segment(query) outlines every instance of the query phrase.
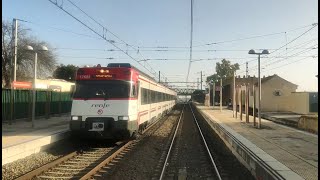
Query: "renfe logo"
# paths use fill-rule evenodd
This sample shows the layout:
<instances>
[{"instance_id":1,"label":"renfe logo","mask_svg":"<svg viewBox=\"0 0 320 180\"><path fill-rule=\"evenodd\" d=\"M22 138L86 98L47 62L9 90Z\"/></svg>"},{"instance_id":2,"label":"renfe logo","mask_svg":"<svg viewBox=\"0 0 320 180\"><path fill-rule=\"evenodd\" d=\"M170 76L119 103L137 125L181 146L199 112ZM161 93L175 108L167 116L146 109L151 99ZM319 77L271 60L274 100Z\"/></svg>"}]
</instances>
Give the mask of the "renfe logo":
<instances>
[{"instance_id":1,"label":"renfe logo","mask_svg":"<svg viewBox=\"0 0 320 180\"><path fill-rule=\"evenodd\" d=\"M105 104L92 104L91 107L95 107L105 109L103 108L108 107L111 105L109 104L103 103Z\"/></svg>"},{"instance_id":2,"label":"renfe logo","mask_svg":"<svg viewBox=\"0 0 320 180\"><path fill-rule=\"evenodd\" d=\"M97 112L97 114L101 115L103 112L102 108L101 110L100 108Z\"/></svg>"}]
</instances>

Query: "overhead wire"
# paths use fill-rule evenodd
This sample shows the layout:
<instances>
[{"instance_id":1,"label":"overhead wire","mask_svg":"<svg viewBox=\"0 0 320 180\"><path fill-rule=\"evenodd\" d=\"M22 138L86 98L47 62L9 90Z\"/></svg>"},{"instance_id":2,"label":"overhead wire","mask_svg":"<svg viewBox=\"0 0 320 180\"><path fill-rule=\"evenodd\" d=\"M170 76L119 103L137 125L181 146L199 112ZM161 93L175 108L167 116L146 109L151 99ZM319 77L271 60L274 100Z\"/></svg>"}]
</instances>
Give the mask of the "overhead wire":
<instances>
[{"instance_id":1,"label":"overhead wire","mask_svg":"<svg viewBox=\"0 0 320 180\"><path fill-rule=\"evenodd\" d=\"M268 71L283 67L297 62L304 60L308 58L309 58L311 57L307 57L294 61L288 63L280 66L269 69L268 70ZM318 57L318 55L313 55L312 58L314 58ZM261 71L263 72L267 71L265 70Z\"/></svg>"},{"instance_id":2,"label":"overhead wire","mask_svg":"<svg viewBox=\"0 0 320 180\"><path fill-rule=\"evenodd\" d=\"M280 47L275 50L269 53L271 54L283 48L284 47L285 47L289 44L290 44L303 36L307 33L309 32L319 24L315 23L313 23L311 28L305 31L301 34L289 42L286 43ZM256 67L258 66L256 66L254 67L250 69L249 68L249 72L251 71ZM261 57L267 57L267 55L263 56ZM243 72L239 72L242 73L247 71L241 71Z\"/></svg>"},{"instance_id":3,"label":"overhead wire","mask_svg":"<svg viewBox=\"0 0 320 180\"><path fill-rule=\"evenodd\" d=\"M186 82L188 82L189 75L192 61L192 48L193 44L192 46L193 36L193 5L194 1L192 0L191 1L191 22L190 26L191 24L190 35L190 56L189 60L188 69L187 73Z\"/></svg>"},{"instance_id":4,"label":"overhead wire","mask_svg":"<svg viewBox=\"0 0 320 180\"><path fill-rule=\"evenodd\" d=\"M231 40L220 41L209 43L204 44L195 46L194 47L208 46L209 45L219 44L231 42L246 40L251 39L264 37L276 35L283 34L287 32L290 32L298 30L304 28L308 27L313 26L312 28L313 28L317 25L319 24L317 23L313 23L313 24L300 27L286 31L274 33L272 33L261 35L252 36L241 38L239 38Z\"/></svg>"},{"instance_id":5,"label":"overhead wire","mask_svg":"<svg viewBox=\"0 0 320 180\"><path fill-rule=\"evenodd\" d=\"M107 28L96 20L91 16L87 13L74 3L70 0L67 1L69 2L75 7L83 13L92 20L96 23L101 27L103 28L103 36L105 36L105 29L107 34L107 32L108 32L115 37L121 41L126 44L127 48L128 46L132 48L140 54L140 55L144 60L145 58L139 51L139 50L134 48L134 47L123 40L118 36L109 30L109 28ZM156 71L152 68L150 64L147 63L151 70L155 72L151 72L156 78L157 74L156 76ZM150 72L149 69L148 71Z\"/></svg>"},{"instance_id":6,"label":"overhead wire","mask_svg":"<svg viewBox=\"0 0 320 180\"><path fill-rule=\"evenodd\" d=\"M49 1L57 7L73 18L87 28L106 41L125 54L133 60L135 61L143 67L149 72L154 75L154 72L151 71L139 62L133 57L122 49L113 43L108 41L107 40L105 36L100 34L92 28L85 23L83 22L72 14L63 8L62 5L60 7L57 3L52 0L47 0Z\"/></svg>"},{"instance_id":7,"label":"overhead wire","mask_svg":"<svg viewBox=\"0 0 320 180\"><path fill-rule=\"evenodd\" d=\"M297 55L306 53L307 52L314 50L315 49L306 49L308 50L303 50L296 53L292 55L285 57L281 59L276 60L278 61L267 63L269 64L264 65L264 67L268 67L269 66L283 61L288 59L289 58L293 57L296 58L297 56ZM309 57L311 56L306 56Z\"/></svg>"}]
</instances>

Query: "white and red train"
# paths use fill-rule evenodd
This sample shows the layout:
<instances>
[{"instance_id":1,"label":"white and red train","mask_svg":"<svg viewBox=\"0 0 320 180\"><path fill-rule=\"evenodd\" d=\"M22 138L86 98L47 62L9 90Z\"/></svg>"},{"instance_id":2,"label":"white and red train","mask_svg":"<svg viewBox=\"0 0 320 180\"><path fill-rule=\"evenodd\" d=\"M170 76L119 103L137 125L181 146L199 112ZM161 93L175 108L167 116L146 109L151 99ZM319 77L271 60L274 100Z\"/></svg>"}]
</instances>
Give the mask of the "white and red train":
<instances>
[{"instance_id":1,"label":"white and red train","mask_svg":"<svg viewBox=\"0 0 320 180\"><path fill-rule=\"evenodd\" d=\"M158 83L150 77L128 63L111 63L106 67L96 66L98 67L79 68L76 75L76 83L73 97L71 113L70 129L73 135L83 135L87 137L107 139L118 139L130 137L142 130L148 125L171 110L176 103L177 93L174 91Z\"/></svg>"}]
</instances>

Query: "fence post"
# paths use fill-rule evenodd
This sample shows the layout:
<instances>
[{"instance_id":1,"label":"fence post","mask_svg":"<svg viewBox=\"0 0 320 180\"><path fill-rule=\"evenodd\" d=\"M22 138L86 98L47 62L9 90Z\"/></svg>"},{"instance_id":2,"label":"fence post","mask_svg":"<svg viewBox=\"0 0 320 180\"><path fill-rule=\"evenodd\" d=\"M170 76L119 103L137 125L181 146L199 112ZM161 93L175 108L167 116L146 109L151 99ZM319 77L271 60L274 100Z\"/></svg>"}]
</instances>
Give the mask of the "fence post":
<instances>
[{"instance_id":1,"label":"fence post","mask_svg":"<svg viewBox=\"0 0 320 180\"><path fill-rule=\"evenodd\" d=\"M11 96L10 100L11 104L10 102L10 118L9 125L11 125L14 119L14 104L15 96L14 98L15 92L15 88L14 90L12 86L11 89L10 98Z\"/></svg>"},{"instance_id":2,"label":"fence post","mask_svg":"<svg viewBox=\"0 0 320 180\"><path fill-rule=\"evenodd\" d=\"M237 108L238 104L238 101L237 100L239 95L238 94L238 86L235 90L235 102L234 100L235 104L235 117L237 120L237 112L238 106Z\"/></svg>"},{"instance_id":3,"label":"fence post","mask_svg":"<svg viewBox=\"0 0 320 180\"><path fill-rule=\"evenodd\" d=\"M250 93L249 83L246 87L246 92L247 90L246 95L246 122L249 123L249 91Z\"/></svg>"},{"instance_id":4,"label":"fence post","mask_svg":"<svg viewBox=\"0 0 320 180\"><path fill-rule=\"evenodd\" d=\"M51 109L52 95L52 91L50 88L50 91L48 93L49 100L48 107L49 115L49 119L51 116Z\"/></svg>"},{"instance_id":5,"label":"fence post","mask_svg":"<svg viewBox=\"0 0 320 180\"><path fill-rule=\"evenodd\" d=\"M32 120L32 91L30 90L28 90L28 103L29 101L28 106L28 117L31 122Z\"/></svg>"},{"instance_id":6,"label":"fence post","mask_svg":"<svg viewBox=\"0 0 320 180\"><path fill-rule=\"evenodd\" d=\"M239 109L240 113L240 119L242 122L242 113L243 115L242 108L242 88L240 85L240 99L239 97L240 101Z\"/></svg>"},{"instance_id":7,"label":"fence post","mask_svg":"<svg viewBox=\"0 0 320 180\"><path fill-rule=\"evenodd\" d=\"M50 102L49 93L49 89L47 89L46 92L46 102L45 115L46 119L49 119L50 117Z\"/></svg>"},{"instance_id":8,"label":"fence post","mask_svg":"<svg viewBox=\"0 0 320 180\"><path fill-rule=\"evenodd\" d=\"M62 106L61 98L62 100L61 96L62 98L62 92L60 88L59 95L59 116L61 116L62 111L61 107L62 109L61 105Z\"/></svg>"},{"instance_id":9,"label":"fence post","mask_svg":"<svg viewBox=\"0 0 320 180\"><path fill-rule=\"evenodd\" d=\"M256 95L255 90L255 86L253 83L253 116L254 126L256 126L256 110L255 112L256 104Z\"/></svg>"}]
</instances>

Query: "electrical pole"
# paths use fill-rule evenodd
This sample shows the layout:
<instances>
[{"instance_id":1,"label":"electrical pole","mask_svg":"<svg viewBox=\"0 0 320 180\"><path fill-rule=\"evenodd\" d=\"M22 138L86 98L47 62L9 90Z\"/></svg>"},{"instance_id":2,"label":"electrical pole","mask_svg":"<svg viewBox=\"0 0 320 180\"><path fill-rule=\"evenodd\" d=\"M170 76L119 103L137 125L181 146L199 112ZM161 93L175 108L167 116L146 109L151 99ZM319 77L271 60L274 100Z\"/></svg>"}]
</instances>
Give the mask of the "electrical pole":
<instances>
[{"instance_id":1,"label":"electrical pole","mask_svg":"<svg viewBox=\"0 0 320 180\"><path fill-rule=\"evenodd\" d=\"M13 53L13 59L12 63L13 67L13 74L12 72L13 78L13 82L12 81L10 82L11 86L11 121L9 122L10 126L12 122L15 118L14 115L14 109L15 95L15 91L12 83L16 81L16 74L17 56L17 36L18 20L14 18L13 21L12 28L13 32L12 32L14 39L13 43L15 43L12 46L14 50Z\"/></svg>"},{"instance_id":2,"label":"electrical pole","mask_svg":"<svg viewBox=\"0 0 320 180\"><path fill-rule=\"evenodd\" d=\"M14 52L13 57L14 68L13 77L14 75L13 81L16 81L16 73L17 57L17 35L18 21L17 19L13 19L14 33L13 31L14 37L14 50L13 54Z\"/></svg>"},{"instance_id":3,"label":"electrical pole","mask_svg":"<svg viewBox=\"0 0 320 180\"><path fill-rule=\"evenodd\" d=\"M202 71L200 72L201 76L201 83L200 81L201 85L201 91L202 89Z\"/></svg>"},{"instance_id":4,"label":"electrical pole","mask_svg":"<svg viewBox=\"0 0 320 180\"><path fill-rule=\"evenodd\" d=\"M256 107L256 97L255 86L253 83L253 113L254 127L256 127L256 109L255 111Z\"/></svg>"},{"instance_id":5,"label":"electrical pole","mask_svg":"<svg viewBox=\"0 0 320 180\"><path fill-rule=\"evenodd\" d=\"M233 103L232 101L233 107L233 117L237 116L235 115L236 111L236 89L235 80L236 76L235 78L236 74L236 73L234 70L233 77Z\"/></svg>"},{"instance_id":6,"label":"electrical pole","mask_svg":"<svg viewBox=\"0 0 320 180\"><path fill-rule=\"evenodd\" d=\"M248 76L248 62L246 62L246 79Z\"/></svg>"},{"instance_id":7,"label":"electrical pole","mask_svg":"<svg viewBox=\"0 0 320 180\"><path fill-rule=\"evenodd\" d=\"M190 70L191 65L192 61L192 50L193 34L193 0L191 0L191 21L190 26L191 24L190 35L190 57L188 69L186 81L187 83L188 81ZM202 91L202 86L201 89Z\"/></svg>"},{"instance_id":8,"label":"electrical pole","mask_svg":"<svg viewBox=\"0 0 320 180\"><path fill-rule=\"evenodd\" d=\"M215 89L216 91L215 80L213 83L213 108L214 110L215 100Z\"/></svg>"},{"instance_id":9,"label":"electrical pole","mask_svg":"<svg viewBox=\"0 0 320 180\"><path fill-rule=\"evenodd\" d=\"M222 112L222 78L221 76L220 85L220 112Z\"/></svg>"},{"instance_id":10,"label":"electrical pole","mask_svg":"<svg viewBox=\"0 0 320 180\"><path fill-rule=\"evenodd\" d=\"M197 78L197 89L199 89L199 78Z\"/></svg>"},{"instance_id":11,"label":"electrical pole","mask_svg":"<svg viewBox=\"0 0 320 180\"><path fill-rule=\"evenodd\" d=\"M211 103L210 97L211 99L210 88L211 90L210 85L210 83L208 83L209 87L209 102L208 107L210 107Z\"/></svg>"},{"instance_id":12,"label":"electrical pole","mask_svg":"<svg viewBox=\"0 0 320 180\"><path fill-rule=\"evenodd\" d=\"M235 104L236 108L235 111L235 117L237 120L237 109L238 103L239 89L237 84L235 99Z\"/></svg>"},{"instance_id":13,"label":"electrical pole","mask_svg":"<svg viewBox=\"0 0 320 180\"><path fill-rule=\"evenodd\" d=\"M246 62L246 76L245 91L245 109L246 119L246 123L249 123L249 86L248 86L249 84L247 83L248 77L248 62Z\"/></svg>"}]
</instances>

